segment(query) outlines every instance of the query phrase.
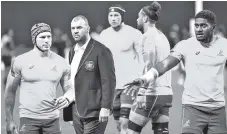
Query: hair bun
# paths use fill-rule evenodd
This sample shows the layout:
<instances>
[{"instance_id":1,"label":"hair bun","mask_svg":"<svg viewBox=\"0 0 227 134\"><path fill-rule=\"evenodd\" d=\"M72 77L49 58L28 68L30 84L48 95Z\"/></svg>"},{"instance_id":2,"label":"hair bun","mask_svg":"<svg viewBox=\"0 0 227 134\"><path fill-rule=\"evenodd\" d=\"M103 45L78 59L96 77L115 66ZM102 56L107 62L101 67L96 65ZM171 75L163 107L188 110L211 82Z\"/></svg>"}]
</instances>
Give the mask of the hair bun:
<instances>
[{"instance_id":1,"label":"hair bun","mask_svg":"<svg viewBox=\"0 0 227 134\"><path fill-rule=\"evenodd\" d=\"M159 12L161 10L161 6L158 2L155 1L150 5L150 9L154 11L155 12Z\"/></svg>"}]
</instances>

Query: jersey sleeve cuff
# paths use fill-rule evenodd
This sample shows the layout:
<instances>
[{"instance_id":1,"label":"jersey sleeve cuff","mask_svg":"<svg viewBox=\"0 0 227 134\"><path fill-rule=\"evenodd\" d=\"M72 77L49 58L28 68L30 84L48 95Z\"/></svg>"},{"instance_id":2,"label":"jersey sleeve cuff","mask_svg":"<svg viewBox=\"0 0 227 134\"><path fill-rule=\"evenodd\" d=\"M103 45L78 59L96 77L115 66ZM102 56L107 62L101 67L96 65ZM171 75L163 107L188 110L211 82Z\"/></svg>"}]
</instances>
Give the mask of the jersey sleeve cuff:
<instances>
[{"instance_id":1,"label":"jersey sleeve cuff","mask_svg":"<svg viewBox=\"0 0 227 134\"><path fill-rule=\"evenodd\" d=\"M181 61L183 59L183 55L177 52L173 51L171 51L170 56L174 57Z\"/></svg>"}]
</instances>

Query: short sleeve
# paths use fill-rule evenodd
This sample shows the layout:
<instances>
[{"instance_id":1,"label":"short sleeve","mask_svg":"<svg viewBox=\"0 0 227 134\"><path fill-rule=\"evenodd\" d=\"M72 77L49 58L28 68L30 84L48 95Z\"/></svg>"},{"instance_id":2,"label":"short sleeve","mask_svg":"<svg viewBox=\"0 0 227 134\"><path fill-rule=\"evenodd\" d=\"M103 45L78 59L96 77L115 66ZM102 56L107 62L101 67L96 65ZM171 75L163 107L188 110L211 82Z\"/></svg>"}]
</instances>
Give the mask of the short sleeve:
<instances>
[{"instance_id":1,"label":"short sleeve","mask_svg":"<svg viewBox=\"0 0 227 134\"><path fill-rule=\"evenodd\" d=\"M138 30L135 30L135 33L133 37L135 45L139 45L139 43L142 37L142 33Z\"/></svg>"},{"instance_id":2,"label":"short sleeve","mask_svg":"<svg viewBox=\"0 0 227 134\"><path fill-rule=\"evenodd\" d=\"M181 60L185 57L186 53L185 49L186 50L187 49L185 44L186 42L187 41L182 41L178 43L177 43L173 49L171 51L170 55L180 60Z\"/></svg>"},{"instance_id":3,"label":"short sleeve","mask_svg":"<svg viewBox=\"0 0 227 134\"><path fill-rule=\"evenodd\" d=\"M62 75L63 80L70 80L71 76L71 69L69 64L68 63L67 64L65 60L65 67L64 71L63 76Z\"/></svg>"},{"instance_id":4,"label":"short sleeve","mask_svg":"<svg viewBox=\"0 0 227 134\"><path fill-rule=\"evenodd\" d=\"M11 66L11 75L14 77L21 78L22 77L21 72L22 68L20 64L21 64L21 63L17 57L12 61Z\"/></svg>"}]
</instances>

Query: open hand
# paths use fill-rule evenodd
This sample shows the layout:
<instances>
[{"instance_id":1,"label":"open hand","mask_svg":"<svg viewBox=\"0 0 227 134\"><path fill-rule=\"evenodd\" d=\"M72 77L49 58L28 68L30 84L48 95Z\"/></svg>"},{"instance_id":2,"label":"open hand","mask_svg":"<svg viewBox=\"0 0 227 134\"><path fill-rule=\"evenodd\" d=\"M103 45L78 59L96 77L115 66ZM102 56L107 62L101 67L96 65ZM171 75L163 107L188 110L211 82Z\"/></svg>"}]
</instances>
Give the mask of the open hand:
<instances>
[{"instance_id":1,"label":"open hand","mask_svg":"<svg viewBox=\"0 0 227 134\"><path fill-rule=\"evenodd\" d=\"M58 97L55 101L55 104L58 108L59 110L69 106L69 104L70 104L68 99L64 96L60 96L62 97Z\"/></svg>"},{"instance_id":2,"label":"open hand","mask_svg":"<svg viewBox=\"0 0 227 134\"><path fill-rule=\"evenodd\" d=\"M17 125L16 125L14 121L11 121L6 123L6 128L7 134L19 134Z\"/></svg>"}]
</instances>

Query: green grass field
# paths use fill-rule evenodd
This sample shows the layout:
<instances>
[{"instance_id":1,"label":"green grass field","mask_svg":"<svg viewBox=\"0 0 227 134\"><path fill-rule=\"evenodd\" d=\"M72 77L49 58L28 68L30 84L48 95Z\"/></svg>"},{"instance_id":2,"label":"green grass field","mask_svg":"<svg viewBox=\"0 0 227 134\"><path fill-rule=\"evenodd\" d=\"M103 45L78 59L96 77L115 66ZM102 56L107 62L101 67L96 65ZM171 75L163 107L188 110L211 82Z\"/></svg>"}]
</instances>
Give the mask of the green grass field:
<instances>
[{"instance_id":1,"label":"green grass field","mask_svg":"<svg viewBox=\"0 0 227 134\"><path fill-rule=\"evenodd\" d=\"M183 89L183 88L176 83L176 79L178 78L179 74L178 72L174 71L173 72L173 76L172 83L174 95L173 100L173 106L170 110L170 134L180 134L181 118L181 97ZM6 134L5 125L5 120L4 101L4 97L3 99L4 94L4 90L2 88L1 93L1 134ZM73 128L70 124L63 121L61 117L61 123L60 121L62 132L62 134L75 134L75 132ZM113 119L113 117L110 117L105 133L106 134L117 134L117 131L115 123ZM15 122L19 124L18 107L18 91L14 110L14 116ZM149 122L145 128L143 129L142 134L153 134L152 129L150 122ZM57 95L61 95L63 93L59 87ZM225 83L227 83L226 80L225 78ZM227 73L225 73L226 75L224 76L227 76Z\"/></svg>"}]
</instances>

